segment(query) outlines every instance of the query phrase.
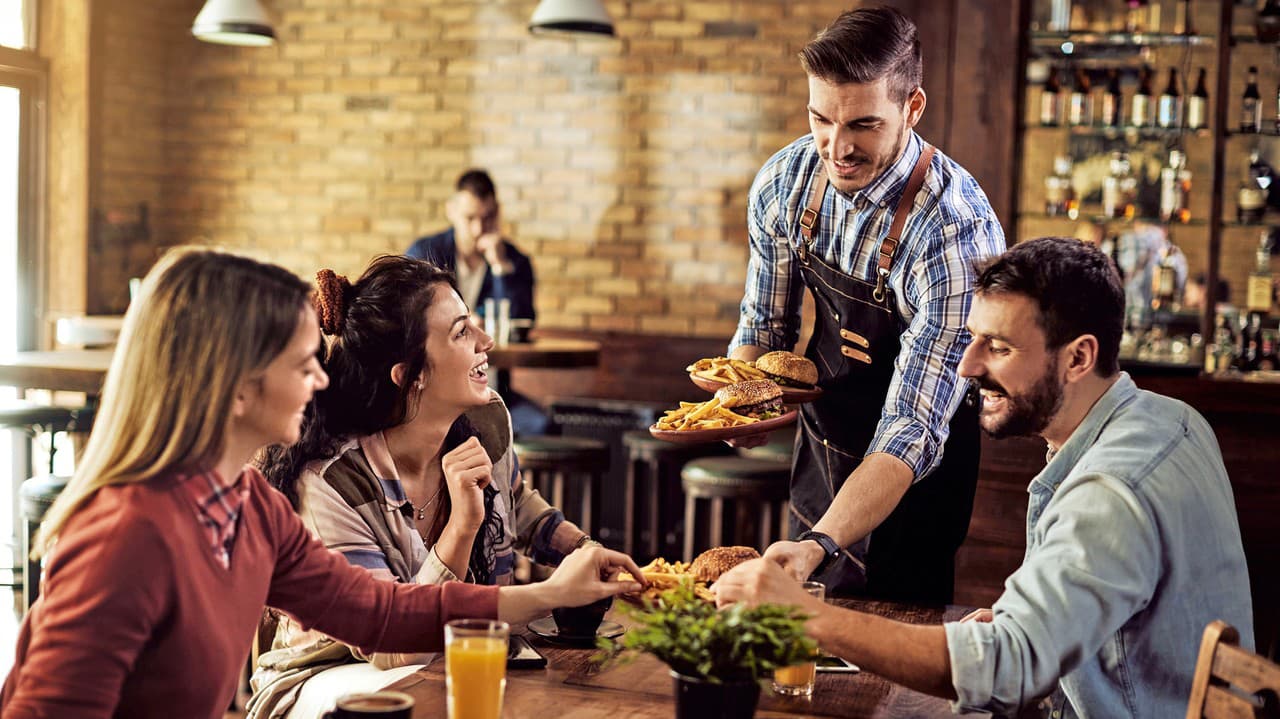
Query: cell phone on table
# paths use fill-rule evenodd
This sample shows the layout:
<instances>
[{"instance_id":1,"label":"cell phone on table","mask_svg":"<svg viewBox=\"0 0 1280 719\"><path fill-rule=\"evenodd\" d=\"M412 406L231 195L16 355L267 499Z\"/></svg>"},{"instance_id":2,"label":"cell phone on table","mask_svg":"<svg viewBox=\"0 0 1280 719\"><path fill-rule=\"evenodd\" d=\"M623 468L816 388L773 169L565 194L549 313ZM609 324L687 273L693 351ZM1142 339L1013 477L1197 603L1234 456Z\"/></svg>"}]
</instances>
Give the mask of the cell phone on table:
<instances>
[{"instance_id":1,"label":"cell phone on table","mask_svg":"<svg viewBox=\"0 0 1280 719\"><path fill-rule=\"evenodd\" d=\"M509 638L509 646L507 667L511 669L538 669L545 668L547 664L546 658L537 651L524 636L513 634Z\"/></svg>"},{"instance_id":2,"label":"cell phone on table","mask_svg":"<svg viewBox=\"0 0 1280 719\"><path fill-rule=\"evenodd\" d=\"M820 672L839 673L856 673L860 671L859 667L839 657L823 654L816 660L816 671Z\"/></svg>"}]
</instances>

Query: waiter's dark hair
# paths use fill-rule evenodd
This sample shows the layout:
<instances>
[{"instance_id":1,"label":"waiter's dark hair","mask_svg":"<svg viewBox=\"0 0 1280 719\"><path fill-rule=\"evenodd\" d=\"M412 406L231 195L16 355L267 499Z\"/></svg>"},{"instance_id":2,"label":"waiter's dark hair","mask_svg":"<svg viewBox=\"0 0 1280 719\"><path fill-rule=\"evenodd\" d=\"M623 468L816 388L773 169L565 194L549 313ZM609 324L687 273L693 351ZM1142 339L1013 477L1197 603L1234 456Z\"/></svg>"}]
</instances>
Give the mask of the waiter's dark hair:
<instances>
[{"instance_id":1,"label":"waiter's dark hair","mask_svg":"<svg viewBox=\"0 0 1280 719\"><path fill-rule=\"evenodd\" d=\"M800 53L801 64L807 74L833 84L873 83L882 78L888 78L888 95L894 102L903 103L922 82L922 61L917 25L895 8L882 6L846 11L805 46Z\"/></svg>"},{"instance_id":2,"label":"waiter's dark hair","mask_svg":"<svg viewBox=\"0 0 1280 719\"><path fill-rule=\"evenodd\" d=\"M482 200L496 198L496 190L492 179L486 171L479 168L473 168L463 173L456 182L456 191L467 192Z\"/></svg>"},{"instance_id":3,"label":"waiter's dark hair","mask_svg":"<svg viewBox=\"0 0 1280 719\"><path fill-rule=\"evenodd\" d=\"M1095 372L1102 377L1110 377L1119 371L1118 357L1124 319L1124 293L1119 275L1112 260L1096 247L1072 238L1046 237L1023 242L976 268L975 295L1010 293L1026 296L1037 303L1039 311L1036 320L1046 336L1047 348L1054 350L1083 335L1093 335L1098 341L1098 354Z\"/></svg>"}]
</instances>

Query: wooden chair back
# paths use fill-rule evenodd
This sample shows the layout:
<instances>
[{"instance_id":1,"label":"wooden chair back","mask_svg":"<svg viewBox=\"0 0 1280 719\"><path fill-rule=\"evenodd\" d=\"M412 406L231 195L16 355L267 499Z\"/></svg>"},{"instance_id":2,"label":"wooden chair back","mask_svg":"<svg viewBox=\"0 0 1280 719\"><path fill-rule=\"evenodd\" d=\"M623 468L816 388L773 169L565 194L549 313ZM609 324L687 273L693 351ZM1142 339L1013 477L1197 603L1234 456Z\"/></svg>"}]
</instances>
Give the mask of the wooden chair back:
<instances>
[{"instance_id":1,"label":"wooden chair back","mask_svg":"<svg viewBox=\"0 0 1280 719\"><path fill-rule=\"evenodd\" d=\"M1186 719L1249 719L1280 717L1280 666L1254 653L1238 647L1239 637L1237 630L1223 621L1217 620L1209 624L1204 632L1197 662Z\"/></svg>"}]
</instances>

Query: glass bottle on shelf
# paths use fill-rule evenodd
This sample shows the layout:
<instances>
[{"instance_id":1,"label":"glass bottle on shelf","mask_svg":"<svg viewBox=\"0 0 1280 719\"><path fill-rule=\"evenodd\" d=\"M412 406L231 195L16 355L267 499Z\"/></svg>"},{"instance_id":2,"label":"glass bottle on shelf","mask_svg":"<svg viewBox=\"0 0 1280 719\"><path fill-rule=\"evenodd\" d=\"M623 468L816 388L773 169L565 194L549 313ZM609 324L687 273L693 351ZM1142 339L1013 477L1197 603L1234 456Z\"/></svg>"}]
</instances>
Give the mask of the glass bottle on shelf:
<instances>
[{"instance_id":1,"label":"glass bottle on shelf","mask_svg":"<svg viewBox=\"0 0 1280 719\"><path fill-rule=\"evenodd\" d=\"M1126 0L1125 31L1131 33L1142 33L1147 32L1147 19L1148 3L1144 0Z\"/></svg>"},{"instance_id":2,"label":"glass bottle on shelf","mask_svg":"<svg viewBox=\"0 0 1280 719\"><path fill-rule=\"evenodd\" d=\"M1073 126L1092 125L1091 84L1087 74L1083 68L1076 68L1073 87L1069 97L1068 108L1068 124Z\"/></svg>"},{"instance_id":3,"label":"glass bottle on shelf","mask_svg":"<svg viewBox=\"0 0 1280 719\"><path fill-rule=\"evenodd\" d=\"M1050 216L1067 216L1073 219L1078 219L1078 205L1072 184L1072 161L1070 157L1064 156L1059 156L1054 158L1054 173L1045 178L1046 193L1045 208L1046 214Z\"/></svg>"},{"instance_id":4,"label":"glass bottle on shelf","mask_svg":"<svg viewBox=\"0 0 1280 719\"><path fill-rule=\"evenodd\" d=\"M1241 132L1248 133L1256 133L1260 131L1262 105L1257 83L1257 66L1250 66L1248 70L1247 83L1242 99L1242 110L1240 128Z\"/></svg>"},{"instance_id":5,"label":"glass bottle on shelf","mask_svg":"<svg viewBox=\"0 0 1280 719\"><path fill-rule=\"evenodd\" d=\"M1257 38L1261 43L1274 43L1280 40L1280 0L1266 0L1257 12L1255 22Z\"/></svg>"},{"instance_id":6,"label":"glass bottle on shelf","mask_svg":"<svg viewBox=\"0 0 1280 719\"><path fill-rule=\"evenodd\" d=\"M1246 173L1237 194L1237 222L1244 224L1254 224L1262 221L1265 214L1268 192L1271 181L1270 170L1261 163L1258 150L1254 149L1251 153Z\"/></svg>"},{"instance_id":7,"label":"glass bottle on shelf","mask_svg":"<svg viewBox=\"0 0 1280 719\"><path fill-rule=\"evenodd\" d=\"M1205 371L1210 374L1217 374L1227 371L1234 363L1237 343L1235 335L1230 322L1226 314L1218 313L1215 319L1215 328L1213 338L1205 353Z\"/></svg>"},{"instance_id":8,"label":"glass bottle on shelf","mask_svg":"<svg viewBox=\"0 0 1280 719\"><path fill-rule=\"evenodd\" d=\"M1130 114L1130 122L1132 126L1140 128L1149 126L1153 119L1151 110L1152 102L1151 71L1149 67L1144 65L1140 71L1139 86L1132 98L1132 106Z\"/></svg>"},{"instance_id":9,"label":"glass bottle on shelf","mask_svg":"<svg viewBox=\"0 0 1280 719\"><path fill-rule=\"evenodd\" d=\"M1181 94L1178 86L1177 71L1176 67L1170 67L1168 82L1158 101L1157 118L1158 125L1162 128L1177 128L1181 126L1182 102Z\"/></svg>"},{"instance_id":10,"label":"glass bottle on shelf","mask_svg":"<svg viewBox=\"0 0 1280 719\"><path fill-rule=\"evenodd\" d=\"M1265 319L1270 314L1273 297L1273 284L1270 266L1271 246L1272 242L1270 227L1261 233L1258 246L1255 253L1255 266L1248 278L1246 294L1246 307L1249 314L1258 313Z\"/></svg>"},{"instance_id":11,"label":"glass bottle on shelf","mask_svg":"<svg viewBox=\"0 0 1280 719\"><path fill-rule=\"evenodd\" d=\"M1204 129L1207 125L1208 101L1208 95L1206 79L1207 72L1206 68L1200 67L1196 86L1191 96L1187 99L1186 108L1187 128L1194 130Z\"/></svg>"},{"instance_id":12,"label":"glass bottle on shelf","mask_svg":"<svg viewBox=\"0 0 1280 719\"><path fill-rule=\"evenodd\" d=\"M1112 68L1107 70L1107 84L1105 92L1100 99L1101 108L1100 121L1103 126L1117 128L1123 126L1123 100L1118 70Z\"/></svg>"},{"instance_id":13,"label":"glass bottle on shelf","mask_svg":"<svg viewBox=\"0 0 1280 719\"><path fill-rule=\"evenodd\" d=\"M1152 280L1151 305L1153 312L1160 313L1176 312L1179 304L1179 299L1177 293L1177 273L1179 250L1176 245L1169 243L1161 251L1160 258L1155 270Z\"/></svg>"},{"instance_id":14,"label":"glass bottle on shelf","mask_svg":"<svg viewBox=\"0 0 1280 719\"><path fill-rule=\"evenodd\" d=\"M1160 216L1164 222L1176 221L1186 223L1190 218L1188 199L1191 183L1191 172L1187 170L1185 155L1181 150L1170 150L1168 166L1161 169Z\"/></svg>"},{"instance_id":15,"label":"glass bottle on shelf","mask_svg":"<svg viewBox=\"0 0 1280 719\"><path fill-rule=\"evenodd\" d=\"M1135 212L1134 204L1136 197L1137 182L1130 172L1130 164L1127 154L1115 150L1110 157L1110 172L1103 182L1102 198L1104 215L1111 218L1131 219Z\"/></svg>"},{"instance_id":16,"label":"glass bottle on shelf","mask_svg":"<svg viewBox=\"0 0 1280 719\"><path fill-rule=\"evenodd\" d=\"M1040 111L1040 125L1045 126L1056 126L1060 124L1061 114L1061 85L1059 81L1057 68L1050 66L1048 75L1042 88Z\"/></svg>"},{"instance_id":17,"label":"glass bottle on shelf","mask_svg":"<svg viewBox=\"0 0 1280 719\"><path fill-rule=\"evenodd\" d=\"M1239 335L1239 342L1235 360L1235 367L1242 372L1254 371L1257 367L1261 348L1261 315L1250 311L1242 326Z\"/></svg>"},{"instance_id":18,"label":"glass bottle on shelf","mask_svg":"<svg viewBox=\"0 0 1280 719\"><path fill-rule=\"evenodd\" d=\"M1175 4L1173 26L1173 34L1190 35L1195 34L1192 24L1192 13L1190 7L1190 0L1175 0Z\"/></svg>"}]
</instances>

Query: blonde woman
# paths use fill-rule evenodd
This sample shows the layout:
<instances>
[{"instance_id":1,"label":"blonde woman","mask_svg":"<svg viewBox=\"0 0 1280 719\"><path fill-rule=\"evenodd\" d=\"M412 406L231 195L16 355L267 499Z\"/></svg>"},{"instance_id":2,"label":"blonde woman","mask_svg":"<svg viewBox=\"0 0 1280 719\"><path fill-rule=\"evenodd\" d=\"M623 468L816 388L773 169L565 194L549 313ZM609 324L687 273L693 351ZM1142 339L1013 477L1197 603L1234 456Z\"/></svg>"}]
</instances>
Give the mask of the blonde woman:
<instances>
[{"instance_id":1,"label":"blonde woman","mask_svg":"<svg viewBox=\"0 0 1280 719\"><path fill-rule=\"evenodd\" d=\"M626 557L600 549L576 553L545 584L520 587L400 585L376 580L311 539L285 499L245 462L265 445L296 442L305 406L329 381L315 359L321 335L307 285L284 269L221 252L188 249L169 252L144 280L140 299L132 305L104 389L99 416L78 472L49 513L35 549L46 556L43 591L23 622L14 666L0 696L0 713L7 719L35 717L173 717L218 719L229 702L264 603L369 651L427 651L441 648L443 622L461 616L527 621L560 604L580 604L628 589L629 583L607 581L620 570L637 571Z\"/></svg>"}]
</instances>

